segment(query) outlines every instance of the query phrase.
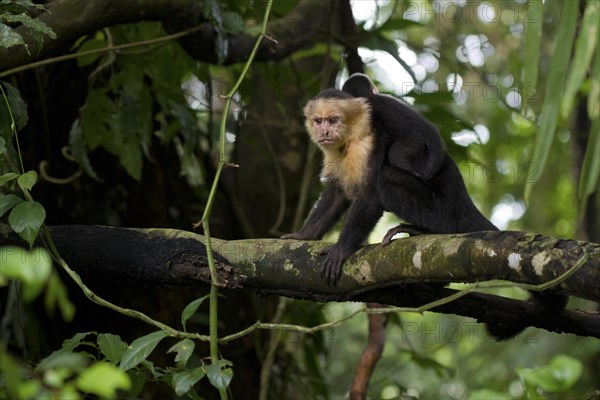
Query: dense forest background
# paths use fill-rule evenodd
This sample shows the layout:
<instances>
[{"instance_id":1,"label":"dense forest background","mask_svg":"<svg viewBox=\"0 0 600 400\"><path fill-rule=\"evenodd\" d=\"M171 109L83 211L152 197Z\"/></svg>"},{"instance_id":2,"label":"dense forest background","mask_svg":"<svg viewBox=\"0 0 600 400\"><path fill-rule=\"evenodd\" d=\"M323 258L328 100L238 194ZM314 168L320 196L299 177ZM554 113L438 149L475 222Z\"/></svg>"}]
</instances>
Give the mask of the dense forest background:
<instances>
[{"instance_id":1,"label":"dense forest background","mask_svg":"<svg viewBox=\"0 0 600 400\"><path fill-rule=\"evenodd\" d=\"M553 237L600 242L598 179L600 168L600 52L598 48L599 1L490 0L486 1L253 1L43 1L4 0L0 6L0 241L15 231L32 244L43 222L47 225L99 225L205 231L198 224L211 200L210 235L222 239L278 237L299 227L319 192L320 155L304 131L302 108L306 101L327 87L339 87L352 72L366 72L383 92L405 99L437 126L478 208L501 229L530 231ZM259 330L219 347L219 363L207 361L212 351L207 341L146 336L156 330L141 320L91 302L78 284L56 262L51 270L49 253L28 253L1 246L3 269L0 273L0 398L82 398L86 392L103 398L239 398L324 399L345 398L368 331L365 313L311 335L298 330ZM369 399L477 399L600 398L600 340L557 334L531 328L509 341L494 342L479 323L452 315L404 312L389 315L385 351L370 382ZM125 280L85 282L96 293L116 305L140 311L165 324L208 335L211 309L207 288L152 287ZM240 331L258 321L310 326L338 320L363 306L355 303L316 303L232 290L220 290L218 330L221 336ZM386 214L369 239L375 244L397 220ZM598 310L597 304L573 297L568 307ZM523 289L509 288L495 291L516 298L528 297ZM268 24L256 52L252 51L268 11ZM242 73L246 75L235 92L228 95ZM124 354L137 358L124 368ZM11 269L17 257L26 267ZM325 238L335 241L336 231Z\"/></svg>"}]
</instances>

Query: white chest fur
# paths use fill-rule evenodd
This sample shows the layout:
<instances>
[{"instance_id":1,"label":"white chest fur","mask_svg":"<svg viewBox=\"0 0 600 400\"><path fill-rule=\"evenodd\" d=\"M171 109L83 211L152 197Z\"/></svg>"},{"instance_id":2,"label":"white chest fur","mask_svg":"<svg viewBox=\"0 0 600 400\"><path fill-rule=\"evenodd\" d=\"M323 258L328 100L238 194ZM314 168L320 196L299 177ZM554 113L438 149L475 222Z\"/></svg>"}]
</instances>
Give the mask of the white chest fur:
<instances>
[{"instance_id":1,"label":"white chest fur","mask_svg":"<svg viewBox=\"0 0 600 400\"><path fill-rule=\"evenodd\" d=\"M324 151L324 162L321 177L325 180L334 180L339 183L347 197L352 199L365 187L364 183L367 175L369 164L369 159L373 146L373 135L365 135L361 137L349 140L341 151L337 150Z\"/></svg>"}]
</instances>

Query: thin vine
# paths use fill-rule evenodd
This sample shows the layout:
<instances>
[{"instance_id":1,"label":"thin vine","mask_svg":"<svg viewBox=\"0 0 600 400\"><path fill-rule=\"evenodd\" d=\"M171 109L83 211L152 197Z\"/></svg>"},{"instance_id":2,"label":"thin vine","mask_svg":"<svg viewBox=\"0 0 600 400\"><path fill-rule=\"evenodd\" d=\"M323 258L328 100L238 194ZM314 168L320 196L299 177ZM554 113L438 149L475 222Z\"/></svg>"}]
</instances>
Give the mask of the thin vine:
<instances>
[{"instance_id":1,"label":"thin vine","mask_svg":"<svg viewBox=\"0 0 600 400\"><path fill-rule=\"evenodd\" d=\"M211 241L209 221L210 216L222 170L227 164L225 157L225 134L227 117L231 102L241 83L245 77L263 39L268 38L266 34L267 24L273 0L269 0L266 6L260 33L238 79L230 91L225 97L226 101L224 106L223 113L221 120L219 143L219 159L217 168L209 196L202 218L202 224L206 238L205 244L207 256L211 277L210 305L209 314L210 355L212 363L216 363L219 359L218 344L218 287L220 284L217 277L213 251ZM226 390L220 388L220 395L222 400L227 400L228 396Z\"/></svg>"}]
</instances>

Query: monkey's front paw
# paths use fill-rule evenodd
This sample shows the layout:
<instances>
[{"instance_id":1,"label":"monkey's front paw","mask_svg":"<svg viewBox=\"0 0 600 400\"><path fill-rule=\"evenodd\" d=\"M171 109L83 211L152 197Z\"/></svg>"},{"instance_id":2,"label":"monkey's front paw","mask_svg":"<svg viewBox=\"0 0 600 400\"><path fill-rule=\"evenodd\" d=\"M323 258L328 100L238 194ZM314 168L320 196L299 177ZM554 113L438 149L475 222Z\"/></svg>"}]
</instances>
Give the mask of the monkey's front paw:
<instances>
[{"instance_id":1,"label":"monkey's front paw","mask_svg":"<svg viewBox=\"0 0 600 400\"><path fill-rule=\"evenodd\" d=\"M321 268L321 275L326 281L330 285L336 285L341 276L342 269L342 265L344 261L348 255L340 248L334 245L320 253L322 255L326 255L323 265Z\"/></svg>"}]
</instances>

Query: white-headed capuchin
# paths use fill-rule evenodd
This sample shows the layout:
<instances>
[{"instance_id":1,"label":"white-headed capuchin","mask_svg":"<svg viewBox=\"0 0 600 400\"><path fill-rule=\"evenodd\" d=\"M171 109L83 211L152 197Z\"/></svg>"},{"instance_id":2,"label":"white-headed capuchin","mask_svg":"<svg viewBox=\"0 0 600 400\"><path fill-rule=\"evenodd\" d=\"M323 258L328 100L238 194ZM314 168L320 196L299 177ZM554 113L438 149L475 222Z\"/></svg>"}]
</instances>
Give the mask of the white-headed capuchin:
<instances>
[{"instance_id":1,"label":"white-headed capuchin","mask_svg":"<svg viewBox=\"0 0 600 400\"><path fill-rule=\"evenodd\" d=\"M311 138L323 152L324 158L321 179L324 183L324 189L300 231L282 236L289 239L314 240L322 238L346 210L347 214L338 242L323 252L327 255L320 273L329 284L336 284L341 275L343 261L364 243L384 211L391 211L410 225L403 224L391 229L385 236L381 244L388 244L395 233L462 233L498 229L478 211L468 194L458 167L448 154L436 127L420 114L394 97L379 94L374 84L365 74L354 74L346 82L341 90L327 89L308 102L304 109L307 130ZM539 293L532 292L533 298L550 317L565 308L568 296L551 290ZM496 324L487 324L489 332L498 339L513 337L527 325L505 325L500 321Z\"/></svg>"},{"instance_id":2,"label":"white-headed capuchin","mask_svg":"<svg viewBox=\"0 0 600 400\"><path fill-rule=\"evenodd\" d=\"M412 226L401 225L389 231L383 242L388 244L394 234L400 232L457 233L498 229L479 212L470 199L458 168L447 152L437 129L420 114L393 97L378 94L369 78L361 74L355 74L349 78L342 90L327 89L308 102L304 109L307 130L311 138L323 152L324 158L321 179L324 184L324 189L304 225L299 231L281 237L305 240L317 240L328 232L346 210L347 214L338 242L325 251L326 255L321 274L329 284L336 284L341 275L343 261L363 244L385 210L392 212Z\"/></svg>"}]
</instances>

